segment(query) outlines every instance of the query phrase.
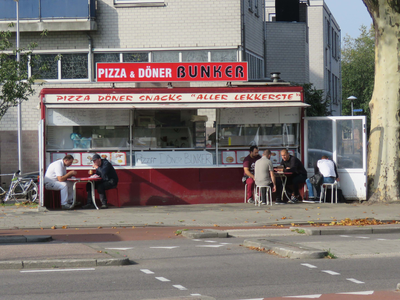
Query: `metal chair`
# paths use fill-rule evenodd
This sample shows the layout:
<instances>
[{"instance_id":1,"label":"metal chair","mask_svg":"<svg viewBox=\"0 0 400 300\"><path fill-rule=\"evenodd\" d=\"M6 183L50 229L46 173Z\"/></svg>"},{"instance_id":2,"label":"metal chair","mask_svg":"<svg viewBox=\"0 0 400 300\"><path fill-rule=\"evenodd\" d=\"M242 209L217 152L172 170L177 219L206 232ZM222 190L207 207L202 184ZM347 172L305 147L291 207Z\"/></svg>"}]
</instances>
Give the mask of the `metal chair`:
<instances>
[{"instance_id":1,"label":"metal chair","mask_svg":"<svg viewBox=\"0 0 400 300\"><path fill-rule=\"evenodd\" d=\"M247 183L245 184L244 195L244 203L247 203L247 198L246 200L247 196Z\"/></svg>"},{"instance_id":2,"label":"metal chair","mask_svg":"<svg viewBox=\"0 0 400 300\"><path fill-rule=\"evenodd\" d=\"M336 205L338 200L337 194L338 182L337 183L336 179L334 183L323 183L321 186L321 191L319 203L323 202L322 201L322 196L324 192L324 204L326 201L326 193L328 188L332 189L331 190L331 204L333 204L334 196L334 190L335 192L335 197L336 203L335 201Z\"/></svg>"},{"instance_id":3,"label":"metal chair","mask_svg":"<svg viewBox=\"0 0 400 300\"><path fill-rule=\"evenodd\" d=\"M266 188L266 204L269 205L269 203L272 207L272 191L270 186L257 186L257 185L255 186L254 195L255 200L254 198L255 205L256 205L260 206L262 201L261 198L261 188Z\"/></svg>"}]
</instances>

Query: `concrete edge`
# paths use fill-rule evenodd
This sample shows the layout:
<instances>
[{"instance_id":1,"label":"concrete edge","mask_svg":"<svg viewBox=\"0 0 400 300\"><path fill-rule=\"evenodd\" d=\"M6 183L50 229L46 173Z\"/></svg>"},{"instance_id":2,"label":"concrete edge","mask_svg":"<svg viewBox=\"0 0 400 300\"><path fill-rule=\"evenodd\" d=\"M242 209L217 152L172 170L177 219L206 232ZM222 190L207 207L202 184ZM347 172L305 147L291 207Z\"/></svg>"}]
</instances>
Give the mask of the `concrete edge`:
<instances>
[{"instance_id":1,"label":"concrete edge","mask_svg":"<svg viewBox=\"0 0 400 300\"><path fill-rule=\"evenodd\" d=\"M187 238L197 239L206 238L227 238L228 236L228 232L226 231L211 229L200 229L196 230L182 230L182 236L183 236Z\"/></svg>"},{"instance_id":2,"label":"concrete edge","mask_svg":"<svg viewBox=\"0 0 400 300\"><path fill-rule=\"evenodd\" d=\"M52 240L52 236L42 235L25 235L27 236L21 235L17 235L19 236L0 236L0 244L11 243L31 243L44 242L48 242Z\"/></svg>"},{"instance_id":3,"label":"concrete edge","mask_svg":"<svg viewBox=\"0 0 400 300\"><path fill-rule=\"evenodd\" d=\"M215 298L206 296L184 296L180 297L173 297L152 299L142 299L145 300L216 300Z\"/></svg>"},{"instance_id":4,"label":"concrete edge","mask_svg":"<svg viewBox=\"0 0 400 300\"><path fill-rule=\"evenodd\" d=\"M108 258L106 259L66 259L44 260L28 260L0 261L0 269L30 269L53 268L68 268L85 267L108 266L120 266L129 265L133 263L127 258Z\"/></svg>"},{"instance_id":5,"label":"concrete edge","mask_svg":"<svg viewBox=\"0 0 400 300\"><path fill-rule=\"evenodd\" d=\"M296 259L313 259L324 258L328 255L328 251L323 251L318 249L307 247L281 243L277 241L262 239L250 239L244 241L243 245L246 247L251 247L264 248L265 250L269 250L273 251L277 254L286 257Z\"/></svg>"},{"instance_id":6,"label":"concrete edge","mask_svg":"<svg viewBox=\"0 0 400 300\"><path fill-rule=\"evenodd\" d=\"M306 235L327 235L350 234L362 234L395 233L400 233L400 227L355 227L357 228L351 227L346 227L348 226L342 228L340 227L329 228L323 227L311 227L313 228L305 227L290 227L290 230L294 231L303 230Z\"/></svg>"}]
</instances>

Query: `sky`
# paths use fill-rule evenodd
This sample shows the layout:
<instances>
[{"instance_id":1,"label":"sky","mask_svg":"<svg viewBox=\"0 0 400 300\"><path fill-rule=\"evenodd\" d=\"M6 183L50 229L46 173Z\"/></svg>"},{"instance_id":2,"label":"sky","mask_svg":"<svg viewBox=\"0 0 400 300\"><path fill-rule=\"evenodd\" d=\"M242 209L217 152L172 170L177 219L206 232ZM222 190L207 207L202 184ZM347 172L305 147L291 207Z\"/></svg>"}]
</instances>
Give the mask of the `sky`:
<instances>
[{"instance_id":1,"label":"sky","mask_svg":"<svg viewBox=\"0 0 400 300\"><path fill-rule=\"evenodd\" d=\"M341 29L341 34L342 40L348 34L353 38L357 38L360 34L359 28L363 25L367 26L368 29L372 22L372 20L362 0L325 0L325 2L329 8Z\"/></svg>"}]
</instances>

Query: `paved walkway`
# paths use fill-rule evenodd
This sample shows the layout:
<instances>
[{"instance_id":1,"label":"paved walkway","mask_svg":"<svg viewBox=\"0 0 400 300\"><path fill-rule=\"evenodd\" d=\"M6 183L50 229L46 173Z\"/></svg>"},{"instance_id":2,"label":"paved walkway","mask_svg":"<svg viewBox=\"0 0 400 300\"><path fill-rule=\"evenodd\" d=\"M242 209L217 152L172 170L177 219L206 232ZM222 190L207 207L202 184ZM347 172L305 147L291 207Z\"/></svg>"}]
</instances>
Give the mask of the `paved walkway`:
<instances>
[{"instance_id":1,"label":"paved walkway","mask_svg":"<svg viewBox=\"0 0 400 300\"><path fill-rule=\"evenodd\" d=\"M265 206L258 207L250 204L239 203L235 204L216 204L111 208L107 210L88 210L78 209L70 211L60 210L43 210L29 206L0 206L0 242L5 242L0 260L0 268L35 268L118 265L127 264L128 257L112 257L100 249L93 248L93 242L108 238L115 241L124 240L123 236L134 235L126 238L131 240L151 238L148 232L158 238L177 238L173 233L179 229L190 229L194 232L201 232L203 228L207 234L211 231L227 231L229 235L254 238L261 235L264 240L279 235L295 234L288 227L293 226L303 226L313 234L330 234L334 229L336 234L344 234L359 227L349 226L333 226L309 227L314 223L329 223L347 219L363 219L368 218L384 221L400 221L400 203L367 205L367 203L337 204L302 204ZM354 249L363 246L348 243L342 254L352 258ZM400 232L400 224L378 225L378 227ZM6 241L12 235L22 236L22 243ZM376 246L369 250L376 254L382 248L382 241L376 241ZM296 251L291 245L289 251L279 244L284 253L295 253L291 256L296 258ZM375 226L363 227L363 234L372 234ZM56 242L41 242L45 236L54 236ZM95 233L84 233L90 228L98 231ZM313 258L315 253L309 256L302 254L301 258ZM323 245L309 245L322 250ZM40 237L35 244L35 237ZM393 245L397 250L400 245Z\"/></svg>"}]
</instances>

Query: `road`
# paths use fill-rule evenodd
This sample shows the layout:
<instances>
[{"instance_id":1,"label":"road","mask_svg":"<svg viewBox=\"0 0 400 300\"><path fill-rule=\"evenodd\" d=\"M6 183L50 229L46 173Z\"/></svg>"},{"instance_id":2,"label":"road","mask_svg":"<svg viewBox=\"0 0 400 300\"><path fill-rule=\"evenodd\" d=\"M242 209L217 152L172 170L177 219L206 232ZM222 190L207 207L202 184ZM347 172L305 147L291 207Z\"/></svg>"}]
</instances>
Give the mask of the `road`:
<instances>
[{"instance_id":1,"label":"road","mask_svg":"<svg viewBox=\"0 0 400 300\"><path fill-rule=\"evenodd\" d=\"M98 299L156 299L197 295L202 295L224 300L241 299L263 299L287 296L312 295L316 298L323 299L400 299L400 294L392 292L400 281L399 267L400 263L396 255L364 256L334 259L296 260L247 249L241 245L246 237L223 239L190 239L180 238L170 239L166 238L156 240L128 240L113 242L97 242L89 243L90 247L117 255L130 257L136 264L122 267L104 267L68 270L11 270L0 271L1 280L0 285L1 292L0 299L55 299ZM314 245L328 243L339 248L341 243L362 241L364 247L373 246L377 240L397 242L398 238L394 235L373 235L363 238L356 236L297 236L273 237L283 240ZM365 296L339 295L337 293L361 292L367 292Z\"/></svg>"}]
</instances>

